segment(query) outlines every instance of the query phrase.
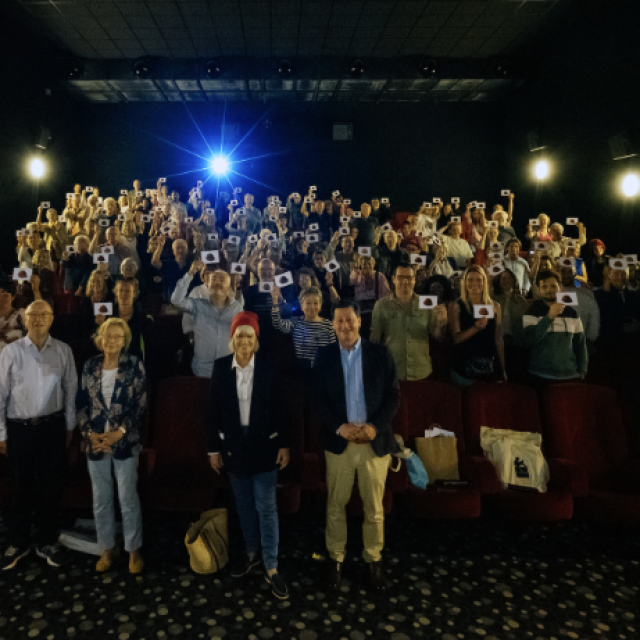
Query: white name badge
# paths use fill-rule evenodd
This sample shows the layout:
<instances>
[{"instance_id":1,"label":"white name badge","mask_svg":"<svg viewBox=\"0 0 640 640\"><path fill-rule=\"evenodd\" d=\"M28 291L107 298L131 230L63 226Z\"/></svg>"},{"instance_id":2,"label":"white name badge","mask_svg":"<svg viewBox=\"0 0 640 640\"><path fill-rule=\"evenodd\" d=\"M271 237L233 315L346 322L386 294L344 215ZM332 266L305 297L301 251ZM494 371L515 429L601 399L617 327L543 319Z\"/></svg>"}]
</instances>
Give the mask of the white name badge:
<instances>
[{"instance_id":1,"label":"white name badge","mask_svg":"<svg viewBox=\"0 0 640 640\"><path fill-rule=\"evenodd\" d=\"M304 201L307 204L312 202L314 200L309 196L305 196Z\"/></svg>"},{"instance_id":2,"label":"white name badge","mask_svg":"<svg viewBox=\"0 0 640 640\"><path fill-rule=\"evenodd\" d=\"M312 191L317 191L317 187L315 186L310 186L309 190Z\"/></svg>"},{"instance_id":3,"label":"white name badge","mask_svg":"<svg viewBox=\"0 0 640 640\"><path fill-rule=\"evenodd\" d=\"M490 228L499 228L499 225L497 221L491 220L492 221L487 221L487 227Z\"/></svg>"},{"instance_id":4,"label":"white name badge","mask_svg":"<svg viewBox=\"0 0 640 640\"><path fill-rule=\"evenodd\" d=\"M75 247L74 245L69 245L67 246L66 247L66 251L71 254L76 252Z\"/></svg>"},{"instance_id":5,"label":"white name badge","mask_svg":"<svg viewBox=\"0 0 640 640\"><path fill-rule=\"evenodd\" d=\"M539 222L537 218L533 218L535 219L529 219L529 224L533 226L539 226Z\"/></svg>"},{"instance_id":6,"label":"white name badge","mask_svg":"<svg viewBox=\"0 0 640 640\"><path fill-rule=\"evenodd\" d=\"M118 218L119 221L124 221L126 220L126 216L123 214L119 214L117 218Z\"/></svg>"},{"instance_id":7,"label":"white name badge","mask_svg":"<svg viewBox=\"0 0 640 640\"><path fill-rule=\"evenodd\" d=\"M233 200L229 203L234 206L238 206L238 200Z\"/></svg>"},{"instance_id":8,"label":"white name badge","mask_svg":"<svg viewBox=\"0 0 640 640\"><path fill-rule=\"evenodd\" d=\"M259 238L257 234L253 234L249 236L248 235L247 242L251 244L257 244L259 240Z\"/></svg>"},{"instance_id":9,"label":"white name badge","mask_svg":"<svg viewBox=\"0 0 640 640\"><path fill-rule=\"evenodd\" d=\"M494 310L493 305L473 305L474 315L474 319L480 319L485 318L489 319L494 317Z\"/></svg>"},{"instance_id":10,"label":"white name badge","mask_svg":"<svg viewBox=\"0 0 640 640\"><path fill-rule=\"evenodd\" d=\"M90 193L94 190L92 186L88 186L85 188L85 192Z\"/></svg>"},{"instance_id":11,"label":"white name badge","mask_svg":"<svg viewBox=\"0 0 640 640\"><path fill-rule=\"evenodd\" d=\"M345 205L349 205L351 204L351 200L349 199L344 199L343 202Z\"/></svg>"},{"instance_id":12,"label":"white name badge","mask_svg":"<svg viewBox=\"0 0 640 640\"><path fill-rule=\"evenodd\" d=\"M304 234L305 235L303 231L294 231L292 235L293 238L296 239L300 238L304 238Z\"/></svg>"},{"instance_id":13,"label":"white name badge","mask_svg":"<svg viewBox=\"0 0 640 640\"><path fill-rule=\"evenodd\" d=\"M486 209L486 203L484 202L478 202L478 208L482 209Z\"/></svg>"},{"instance_id":14,"label":"white name badge","mask_svg":"<svg viewBox=\"0 0 640 640\"><path fill-rule=\"evenodd\" d=\"M461 223L461 216L452 216L451 219L451 223Z\"/></svg>"},{"instance_id":15,"label":"white name badge","mask_svg":"<svg viewBox=\"0 0 640 640\"><path fill-rule=\"evenodd\" d=\"M185 220L186 223L193 223L193 217L186 217Z\"/></svg>"},{"instance_id":16,"label":"white name badge","mask_svg":"<svg viewBox=\"0 0 640 640\"><path fill-rule=\"evenodd\" d=\"M279 213L282 214L286 214L287 212L287 208L285 207L279 207Z\"/></svg>"},{"instance_id":17,"label":"white name badge","mask_svg":"<svg viewBox=\"0 0 640 640\"><path fill-rule=\"evenodd\" d=\"M441 198L437 198L435 197L432 199L434 203L441 203Z\"/></svg>"},{"instance_id":18,"label":"white name badge","mask_svg":"<svg viewBox=\"0 0 640 640\"><path fill-rule=\"evenodd\" d=\"M335 191L331 194L335 197L339 196L340 194L340 192L339 191Z\"/></svg>"},{"instance_id":19,"label":"white name badge","mask_svg":"<svg viewBox=\"0 0 640 640\"><path fill-rule=\"evenodd\" d=\"M112 303L101 302L103 303L94 303L94 315L96 316L100 315L107 316L113 316L113 307Z\"/></svg>"},{"instance_id":20,"label":"white name badge","mask_svg":"<svg viewBox=\"0 0 640 640\"><path fill-rule=\"evenodd\" d=\"M339 235L344 236L349 236L350 234L350 228L348 227L341 227L339 230Z\"/></svg>"},{"instance_id":21,"label":"white name badge","mask_svg":"<svg viewBox=\"0 0 640 640\"><path fill-rule=\"evenodd\" d=\"M490 248L493 250L503 250L504 248L504 244L500 242L494 242L490 243Z\"/></svg>"},{"instance_id":22,"label":"white name badge","mask_svg":"<svg viewBox=\"0 0 640 640\"><path fill-rule=\"evenodd\" d=\"M361 218L362 216L361 211L354 211L353 213L353 217L356 218Z\"/></svg>"},{"instance_id":23,"label":"white name badge","mask_svg":"<svg viewBox=\"0 0 640 640\"><path fill-rule=\"evenodd\" d=\"M159 180L160 183L165 183L167 182L167 178L165 177L161 178Z\"/></svg>"},{"instance_id":24,"label":"white name badge","mask_svg":"<svg viewBox=\"0 0 640 640\"><path fill-rule=\"evenodd\" d=\"M460 203L460 197L452 197L451 200L451 202L455 204L456 203Z\"/></svg>"},{"instance_id":25,"label":"white name badge","mask_svg":"<svg viewBox=\"0 0 640 640\"><path fill-rule=\"evenodd\" d=\"M637 258L637 254L626 254L622 256L627 265L636 264L637 264L638 260Z\"/></svg>"},{"instance_id":26,"label":"white name badge","mask_svg":"<svg viewBox=\"0 0 640 640\"><path fill-rule=\"evenodd\" d=\"M49 209L50 207L50 202L41 202L41 207L44 209Z\"/></svg>"}]
</instances>

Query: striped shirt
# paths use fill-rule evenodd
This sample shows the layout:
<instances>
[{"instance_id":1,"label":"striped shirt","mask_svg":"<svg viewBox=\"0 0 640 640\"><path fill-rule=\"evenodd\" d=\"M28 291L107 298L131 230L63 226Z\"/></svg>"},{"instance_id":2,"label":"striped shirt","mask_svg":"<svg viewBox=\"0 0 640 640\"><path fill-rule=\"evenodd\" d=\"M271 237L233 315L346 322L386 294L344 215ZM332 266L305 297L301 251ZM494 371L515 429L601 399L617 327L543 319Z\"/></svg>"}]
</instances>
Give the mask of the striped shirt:
<instances>
[{"instance_id":1,"label":"striped shirt","mask_svg":"<svg viewBox=\"0 0 640 640\"><path fill-rule=\"evenodd\" d=\"M272 322L275 329L287 334L291 333L293 340L297 358L310 361L312 365L318 348L325 346L336 341L336 336L331 321L324 319L314 322L307 321L303 317L284 320L281 317L279 307L276 306L272 308Z\"/></svg>"}]
</instances>

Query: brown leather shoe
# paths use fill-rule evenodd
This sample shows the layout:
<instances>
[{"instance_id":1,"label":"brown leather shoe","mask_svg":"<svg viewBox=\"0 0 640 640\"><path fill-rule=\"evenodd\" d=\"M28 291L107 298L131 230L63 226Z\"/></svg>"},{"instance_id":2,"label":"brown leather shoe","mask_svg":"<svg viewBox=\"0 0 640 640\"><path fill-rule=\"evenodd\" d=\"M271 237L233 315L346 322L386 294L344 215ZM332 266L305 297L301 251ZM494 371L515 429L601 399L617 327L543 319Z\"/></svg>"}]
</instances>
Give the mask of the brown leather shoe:
<instances>
[{"instance_id":1,"label":"brown leather shoe","mask_svg":"<svg viewBox=\"0 0 640 640\"><path fill-rule=\"evenodd\" d=\"M386 578L384 569L384 565L382 561L378 561L369 563L370 579L372 587L374 591L384 591L386 588Z\"/></svg>"},{"instance_id":2,"label":"brown leather shoe","mask_svg":"<svg viewBox=\"0 0 640 640\"><path fill-rule=\"evenodd\" d=\"M330 589L337 590L340 586L342 578L342 563L336 561L330 560L329 564L329 568L327 574L327 584Z\"/></svg>"}]
</instances>

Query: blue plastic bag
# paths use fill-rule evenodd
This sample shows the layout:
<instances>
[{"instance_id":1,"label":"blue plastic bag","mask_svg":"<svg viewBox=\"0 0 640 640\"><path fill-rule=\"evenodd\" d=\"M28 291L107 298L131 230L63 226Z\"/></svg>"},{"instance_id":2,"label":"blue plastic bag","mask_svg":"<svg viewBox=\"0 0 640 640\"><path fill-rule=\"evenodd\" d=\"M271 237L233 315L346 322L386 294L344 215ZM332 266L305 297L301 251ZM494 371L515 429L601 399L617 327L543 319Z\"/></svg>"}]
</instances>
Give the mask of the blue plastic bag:
<instances>
[{"instance_id":1,"label":"blue plastic bag","mask_svg":"<svg viewBox=\"0 0 640 640\"><path fill-rule=\"evenodd\" d=\"M410 456L405 459L406 464L410 481L416 487L422 489L426 489L429 482L428 474L421 460L413 451Z\"/></svg>"}]
</instances>

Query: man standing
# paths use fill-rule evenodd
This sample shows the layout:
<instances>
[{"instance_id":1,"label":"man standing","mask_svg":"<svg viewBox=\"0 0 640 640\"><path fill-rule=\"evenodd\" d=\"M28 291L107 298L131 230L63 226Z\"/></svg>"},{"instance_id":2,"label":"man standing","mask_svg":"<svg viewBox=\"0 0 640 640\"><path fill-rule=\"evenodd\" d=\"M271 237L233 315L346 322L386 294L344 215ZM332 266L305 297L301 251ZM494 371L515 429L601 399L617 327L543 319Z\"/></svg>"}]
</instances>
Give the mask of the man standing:
<instances>
[{"instance_id":1,"label":"man standing","mask_svg":"<svg viewBox=\"0 0 640 640\"><path fill-rule=\"evenodd\" d=\"M577 294L578 306L576 310L582 322L587 345L591 345L598 339L600 331L600 312L598 304L592 291L585 287L575 287L575 278L576 272L575 267L561 267L560 272L562 288L562 292L569 292Z\"/></svg>"},{"instance_id":2,"label":"man standing","mask_svg":"<svg viewBox=\"0 0 640 640\"><path fill-rule=\"evenodd\" d=\"M383 499L390 454L394 444L392 420L398 408L400 395L393 359L386 347L368 342L360 337L361 318L359 304L342 300L333 307L333 326L339 342L318 349L314 365L319 415L325 451L328 495L327 506L326 544L330 557L329 585L335 589L340 586L347 539L347 526L345 508L351 496L356 471L359 491L364 507L363 539L364 543L363 557L369 568L372 587L379 591L387 587L381 554L384 544L384 518Z\"/></svg>"},{"instance_id":3,"label":"man standing","mask_svg":"<svg viewBox=\"0 0 640 640\"><path fill-rule=\"evenodd\" d=\"M210 293L209 299L186 297L193 278L204 266L203 261L197 260L192 263L189 271L177 284L170 301L191 317L194 334L194 354L192 362L192 372L197 376L210 378L215 360L230 355L229 334L234 316L242 311L242 305L235 299L235 293L231 291L229 274L221 270L210 271L206 272L204 278Z\"/></svg>"},{"instance_id":4,"label":"man standing","mask_svg":"<svg viewBox=\"0 0 640 640\"><path fill-rule=\"evenodd\" d=\"M374 308L370 338L371 342L384 344L389 350L394 360L399 380L418 380L425 379L433 372L429 350L429 336L433 335L438 340L443 340L447 319L446 307L442 304L435 306L430 310L419 309L419 297L414 291L416 278L413 267L409 265L401 265L396 268L393 278L395 292L389 297L377 301Z\"/></svg>"},{"instance_id":5,"label":"man standing","mask_svg":"<svg viewBox=\"0 0 640 640\"><path fill-rule=\"evenodd\" d=\"M588 359L585 336L582 323L575 310L556 300L556 294L561 291L560 279L557 273L550 271L542 271L537 275L536 282L542 296L542 300L536 300L523 317L524 337L525 346L530 347L530 356L529 371L536 386L543 386L549 382L583 379L587 372Z\"/></svg>"},{"instance_id":6,"label":"man standing","mask_svg":"<svg viewBox=\"0 0 640 640\"><path fill-rule=\"evenodd\" d=\"M244 210L246 217L246 227L248 235L259 234L262 229L263 222L262 213L259 208L254 207L254 195L247 193L244 198Z\"/></svg>"},{"instance_id":7,"label":"man standing","mask_svg":"<svg viewBox=\"0 0 640 640\"><path fill-rule=\"evenodd\" d=\"M70 444L76 419L75 404L77 385L77 374L71 349L68 345L50 337L49 330L53 321L53 311L45 301L36 301L26 309L27 336L7 346L0 355L0 453L8 456L12 474L11 515L9 525L9 546L0 559L0 569L9 570L31 552L31 511L35 510L35 523L37 527L36 552L39 557L46 559L49 565L59 567L70 562L71 556L57 544L58 533L57 514L62 486L66 447Z\"/></svg>"}]
</instances>

